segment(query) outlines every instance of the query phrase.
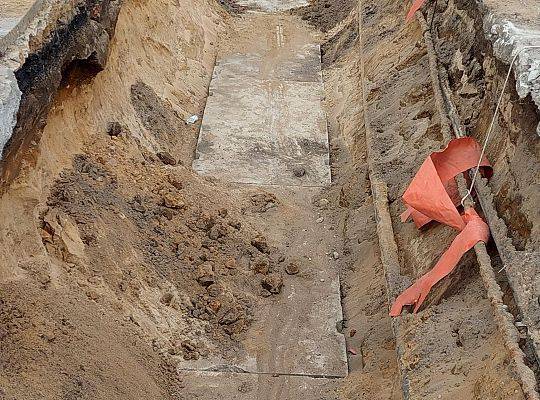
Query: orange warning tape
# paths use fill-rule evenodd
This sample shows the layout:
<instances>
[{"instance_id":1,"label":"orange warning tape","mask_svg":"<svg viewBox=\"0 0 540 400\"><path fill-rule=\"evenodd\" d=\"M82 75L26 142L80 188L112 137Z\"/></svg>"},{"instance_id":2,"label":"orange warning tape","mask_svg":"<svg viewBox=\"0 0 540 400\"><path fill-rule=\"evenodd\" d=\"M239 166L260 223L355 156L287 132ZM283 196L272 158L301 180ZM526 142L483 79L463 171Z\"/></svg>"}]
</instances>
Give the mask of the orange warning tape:
<instances>
[{"instance_id":1,"label":"orange warning tape","mask_svg":"<svg viewBox=\"0 0 540 400\"><path fill-rule=\"evenodd\" d=\"M462 256L480 241L486 242L489 237L489 229L486 223L481 219L473 208L467 208L462 216L456 207L460 204L460 200L455 177L471 168L476 167L481 154L481 147L474 139L467 137L452 140L444 150L431 154L422 165L402 197L408 209L401 215L403 223L411 216L419 229L434 220L452 227L460 232L451 244L449 248L441 257L433 269L421 277L411 286L398 296L393 305L390 312L390 316L399 316L404 305L415 305L414 313L416 313L434 285L454 270ZM485 156L480 163L482 175L490 178L493 170Z\"/></svg>"},{"instance_id":2,"label":"orange warning tape","mask_svg":"<svg viewBox=\"0 0 540 400\"><path fill-rule=\"evenodd\" d=\"M407 15L406 19L407 23L422 6L425 2L427 0L415 0Z\"/></svg>"}]
</instances>

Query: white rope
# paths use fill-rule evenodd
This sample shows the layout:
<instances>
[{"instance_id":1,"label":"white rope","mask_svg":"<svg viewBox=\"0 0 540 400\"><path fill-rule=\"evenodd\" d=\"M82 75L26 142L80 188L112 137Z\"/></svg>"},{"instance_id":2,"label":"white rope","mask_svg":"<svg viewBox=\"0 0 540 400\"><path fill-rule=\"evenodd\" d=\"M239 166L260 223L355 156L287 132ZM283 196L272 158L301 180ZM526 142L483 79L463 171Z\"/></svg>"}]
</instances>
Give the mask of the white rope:
<instances>
[{"instance_id":1,"label":"white rope","mask_svg":"<svg viewBox=\"0 0 540 400\"><path fill-rule=\"evenodd\" d=\"M502 102L504 92L510 77L512 70L514 64L521 52L527 49L532 49L536 48L540 49L540 45L534 45L532 46L525 46L520 49L514 56L508 70L497 104L491 123L486 135L481 153L476 167L473 175L471 184L465 196L461 200L461 205L464 206L464 201L471 195L479 169L487 147L491 133L492 133L496 119L498 113Z\"/></svg>"}]
</instances>

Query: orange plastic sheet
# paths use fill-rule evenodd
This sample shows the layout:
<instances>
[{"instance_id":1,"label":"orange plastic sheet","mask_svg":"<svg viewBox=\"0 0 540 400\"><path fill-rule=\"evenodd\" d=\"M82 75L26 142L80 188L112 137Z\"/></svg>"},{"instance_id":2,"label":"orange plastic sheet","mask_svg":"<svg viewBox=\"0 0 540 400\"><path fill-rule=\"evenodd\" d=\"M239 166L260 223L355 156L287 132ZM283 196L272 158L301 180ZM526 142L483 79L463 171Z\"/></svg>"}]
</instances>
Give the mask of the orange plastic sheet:
<instances>
[{"instance_id":1,"label":"orange plastic sheet","mask_svg":"<svg viewBox=\"0 0 540 400\"><path fill-rule=\"evenodd\" d=\"M413 3L413 4L407 15L406 19L407 23L422 6L425 2L427 0L415 0Z\"/></svg>"},{"instance_id":2,"label":"orange plastic sheet","mask_svg":"<svg viewBox=\"0 0 540 400\"><path fill-rule=\"evenodd\" d=\"M431 154L422 165L403 196L403 200L408 209L401 215L404 223L411 215L418 229L433 220L450 226L460 231L448 249L441 257L433 269L421 277L411 286L398 296L391 309L390 315L395 317L401 314L402 308L406 305L414 305L414 312L416 313L434 285L453 271L462 256L480 241L486 242L489 237L489 229L487 225L472 208L467 209L462 216L456 207L460 202L455 176L476 166L481 153L481 148L475 140L469 137L452 140L445 150ZM488 161L484 158L481 162L482 172L487 177L492 176L492 170Z\"/></svg>"}]
</instances>

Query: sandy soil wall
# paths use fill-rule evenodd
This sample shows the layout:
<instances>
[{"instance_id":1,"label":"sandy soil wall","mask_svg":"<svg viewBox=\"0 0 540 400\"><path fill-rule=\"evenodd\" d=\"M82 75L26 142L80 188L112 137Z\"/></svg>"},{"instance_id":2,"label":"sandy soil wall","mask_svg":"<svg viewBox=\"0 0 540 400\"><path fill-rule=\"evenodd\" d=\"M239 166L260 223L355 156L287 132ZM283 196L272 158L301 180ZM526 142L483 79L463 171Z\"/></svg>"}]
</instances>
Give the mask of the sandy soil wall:
<instances>
[{"instance_id":1,"label":"sandy soil wall","mask_svg":"<svg viewBox=\"0 0 540 400\"><path fill-rule=\"evenodd\" d=\"M136 218L128 211L110 211L111 201L122 208L116 189L120 186L142 193L154 190L151 185L167 182L157 153L167 153L177 161L190 162L198 128L186 125L184 119L203 110L215 58L214 42L228 17L219 4L211 0L184 1L126 0L120 10L115 34L109 29L110 48L99 63L92 51L80 62L69 62L52 72L53 87L39 99L51 99L50 109L45 105L46 116L36 113L43 132L32 138L24 149L24 163L0 201L0 260L0 344L2 348L0 376L1 397L8 399L135 398L168 398L175 395L178 382L157 352L152 351L152 338L160 337L158 325L170 326L172 315L183 315L184 311L172 309L174 294L165 295L159 290L146 299L137 301L130 297L142 287L154 287L156 279L166 293L171 286L163 276L132 264L145 262L130 256L129 240L139 236L145 240L154 226L142 221L125 223L126 216ZM24 94L31 96L36 86L47 84L48 75L31 74L36 71L23 66L17 72ZM167 203L171 207L167 217L175 215L180 200L169 193ZM81 248L93 241L103 253L81 252ZM38 51L27 59L37 65L44 60ZM95 27L95 19L83 16L78 20ZM79 32L67 31L65 40L76 40ZM64 168L68 170L53 190L54 182ZM152 205L160 209L165 192ZM136 178L130 174L147 163L153 167L139 169ZM175 191L183 184L171 179ZM136 208L141 209L148 199L139 201ZM155 307L166 309L161 317ZM76 153L92 153L91 159ZM127 269L118 271L116 261ZM127 178L118 184L117 175ZM154 261L163 266L163 258Z\"/></svg>"}]
</instances>

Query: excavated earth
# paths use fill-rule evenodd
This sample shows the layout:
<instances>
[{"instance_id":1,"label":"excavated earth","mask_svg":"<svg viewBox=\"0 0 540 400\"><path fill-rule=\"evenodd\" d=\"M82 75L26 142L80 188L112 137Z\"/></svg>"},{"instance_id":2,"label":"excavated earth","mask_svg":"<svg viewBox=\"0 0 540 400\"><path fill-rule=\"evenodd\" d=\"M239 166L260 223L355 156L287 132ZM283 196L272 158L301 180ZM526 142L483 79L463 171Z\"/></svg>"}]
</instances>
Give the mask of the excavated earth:
<instances>
[{"instance_id":1,"label":"excavated earth","mask_svg":"<svg viewBox=\"0 0 540 400\"><path fill-rule=\"evenodd\" d=\"M369 154L375 155L377 171L388 187L388 200L404 288L432 267L456 235L451 228L436 224L423 231L400 221L402 194L427 155L446 146L429 73L429 56L419 22L403 22L409 5L393 0L236 1L232 0L78 0L69 4L47 0L43 9L32 11L42 23L21 20L19 39L0 41L0 71L18 85L16 120L0 165L0 400L67 399L307 399L530 399L514 366L473 253L465 255L443 290L430 297L418 315L405 312L397 324L389 317L388 282L378 241L378 223L370 181ZM511 76L487 155L496 170L490 186L497 215L505 222L514 251L538 254L539 112L530 94L521 99ZM469 135L484 140L508 66L496 56L482 26L483 7L458 0L438 0L435 46L442 70L446 71L455 105ZM254 152L226 148L214 137L220 128L226 140L254 127L277 129L287 146L256 144ZM519 344L538 390L538 362L527 331L520 325ZM321 108L314 125L322 140L287 142L300 126L309 126L311 103ZM285 159L285 179L234 180L235 174L275 174L266 158ZM8 0L0 12L19 20L31 6L30 2ZM520 313L501 274L507 304L518 322ZM503 268L494 242L487 243L495 269ZM296 159L286 151L297 145L305 158ZM246 87L246 82L263 86L259 91ZM366 141L366 132L373 132L373 146ZM239 105L250 111L231 115Z\"/></svg>"}]
</instances>

